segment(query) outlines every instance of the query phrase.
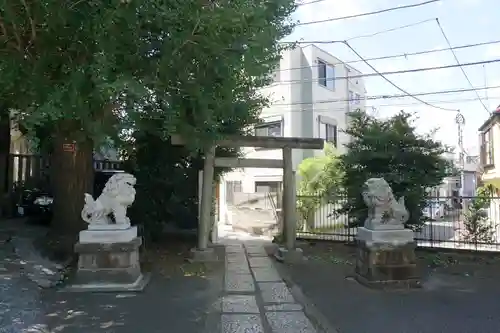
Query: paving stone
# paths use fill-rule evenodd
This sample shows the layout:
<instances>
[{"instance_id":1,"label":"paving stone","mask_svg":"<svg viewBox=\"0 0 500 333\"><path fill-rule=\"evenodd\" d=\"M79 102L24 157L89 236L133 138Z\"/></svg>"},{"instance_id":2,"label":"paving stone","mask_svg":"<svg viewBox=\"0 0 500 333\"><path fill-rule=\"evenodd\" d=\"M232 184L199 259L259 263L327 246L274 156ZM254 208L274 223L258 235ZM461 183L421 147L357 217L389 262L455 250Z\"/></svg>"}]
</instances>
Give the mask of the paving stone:
<instances>
[{"instance_id":1,"label":"paving stone","mask_svg":"<svg viewBox=\"0 0 500 333\"><path fill-rule=\"evenodd\" d=\"M240 274L229 272L227 272L225 278L225 290L228 292L251 292L255 291L255 285L251 274Z\"/></svg>"},{"instance_id":2,"label":"paving stone","mask_svg":"<svg viewBox=\"0 0 500 333\"><path fill-rule=\"evenodd\" d=\"M240 263L234 262L236 263L226 263L226 270L227 272L243 274L250 274L250 269L247 263Z\"/></svg>"},{"instance_id":3,"label":"paving stone","mask_svg":"<svg viewBox=\"0 0 500 333\"><path fill-rule=\"evenodd\" d=\"M258 257L263 256L267 257L268 255L264 248L261 246L245 246L245 248L247 252L250 257Z\"/></svg>"},{"instance_id":4,"label":"paving stone","mask_svg":"<svg viewBox=\"0 0 500 333\"><path fill-rule=\"evenodd\" d=\"M262 282L258 284L258 285L262 295L263 301L266 303L294 303L295 301L291 293L285 283L281 282Z\"/></svg>"},{"instance_id":5,"label":"paving stone","mask_svg":"<svg viewBox=\"0 0 500 333\"><path fill-rule=\"evenodd\" d=\"M274 267L272 262L269 258L265 257L254 257L248 259L251 268L252 267L258 267L256 268L263 267Z\"/></svg>"},{"instance_id":6,"label":"paving stone","mask_svg":"<svg viewBox=\"0 0 500 333\"><path fill-rule=\"evenodd\" d=\"M273 333L316 333L316 331L309 320L303 312L297 311L292 312L266 312L266 317L271 328Z\"/></svg>"},{"instance_id":7,"label":"paving stone","mask_svg":"<svg viewBox=\"0 0 500 333\"><path fill-rule=\"evenodd\" d=\"M268 305L264 306L265 310L268 311L302 311L303 309L302 305L294 303L282 303L280 304Z\"/></svg>"},{"instance_id":8,"label":"paving stone","mask_svg":"<svg viewBox=\"0 0 500 333\"><path fill-rule=\"evenodd\" d=\"M260 313L257 304L255 296L247 295L229 295L223 297L222 308L222 312L226 313L230 312L245 313Z\"/></svg>"},{"instance_id":9,"label":"paving stone","mask_svg":"<svg viewBox=\"0 0 500 333\"><path fill-rule=\"evenodd\" d=\"M225 250L227 254L236 253L242 253L244 252L244 248L240 245L228 245L227 247L226 245L226 250Z\"/></svg>"},{"instance_id":10,"label":"paving stone","mask_svg":"<svg viewBox=\"0 0 500 333\"><path fill-rule=\"evenodd\" d=\"M226 257L226 261L229 262L242 262L247 263L247 259L245 255L243 254L227 254Z\"/></svg>"},{"instance_id":11,"label":"paving stone","mask_svg":"<svg viewBox=\"0 0 500 333\"><path fill-rule=\"evenodd\" d=\"M282 280L279 274L274 268L275 267L270 267L266 268L252 268L252 271L257 282L273 282L282 281Z\"/></svg>"},{"instance_id":12,"label":"paving stone","mask_svg":"<svg viewBox=\"0 0 500 333\"><path fill-rule=\"evenodd\" d=\"M221 316L222 326L222 333L264 333L264 331L261 320L260 315L254 315L232 314L224 314Z\"/></svg>"}]
</instances>

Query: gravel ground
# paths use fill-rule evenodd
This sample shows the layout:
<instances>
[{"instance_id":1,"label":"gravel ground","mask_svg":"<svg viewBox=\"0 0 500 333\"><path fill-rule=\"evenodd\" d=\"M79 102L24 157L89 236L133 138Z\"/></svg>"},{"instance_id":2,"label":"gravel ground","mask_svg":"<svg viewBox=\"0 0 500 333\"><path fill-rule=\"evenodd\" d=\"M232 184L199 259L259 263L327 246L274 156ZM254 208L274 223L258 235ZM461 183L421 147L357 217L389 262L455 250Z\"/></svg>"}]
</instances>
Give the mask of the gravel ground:
<instances>
[{"instance_id":1,"label":"gravel ground","mask_svg":"<svg viewBox=\"0 0 500 333\"><path fill-rule=\"evenodd\" d=\"M202 333L212 332L211 323L217 322L209 318L217 313L214 306L221 295L224 270L223 261L209 264L190 263L185 260L192 243L186 240L171 240L162 246L150 246L145 257L144 268L152 272L152 280L143 293L120 294L112 293L62 293L52 289L40 289L23 274L23 262L15 256L10 244L0 245L0 333L26 333L30 332L49 333L92 333L97 332L110 333L163 332ZM223 249L220 255L223 259Z\"/></svg>"},{"instance_id":2,"label":"gravel ground","mask_svg":"<svg viewBox=\"0 0 500 333\"><path fill-rule=\"evenodd\" d=\"M341 333L383 333L387 332L408 333L496 333L500 324L500 318L497 313L500 271L500 260L495 257L477 257L465 255L418 252L420 266L423 278L423 288L418 290L389 292L370 290L360 285L352 279L354 268L354 248L339 244L317 242L300 244L308 260L296 265L281 265L280 270L292 280L330 323L335 328Z\"/></svg>"}]
</instances>

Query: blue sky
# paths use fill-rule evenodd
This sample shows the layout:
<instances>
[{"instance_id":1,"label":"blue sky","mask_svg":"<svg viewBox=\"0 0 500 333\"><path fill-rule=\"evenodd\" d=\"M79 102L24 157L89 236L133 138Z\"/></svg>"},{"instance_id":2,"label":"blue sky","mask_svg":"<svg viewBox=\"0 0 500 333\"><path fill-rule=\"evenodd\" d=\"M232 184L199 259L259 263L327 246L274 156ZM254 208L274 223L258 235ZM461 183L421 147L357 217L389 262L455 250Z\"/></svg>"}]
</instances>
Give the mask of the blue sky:
<instances>
[{"instance_id":1,"label":"blue sky","mask_svg":"<svg viewBox=\"0 0 500 333\"><path fill-rule=\"evenodd\" d=\"M406 9L360 18L300 26L285 40L344 40L356 36L369 34L430 19L438 18L452 46L477 43L500 39L500 0L441 0L440 2L410 9ZM446 48L447 44L436 22L434 20L419 25L371 37L352 40L350 44L363 58L375 57L442 48ZM419 103L410 97L397 99L368 101L366 105L375 107L378 115L383 117L391 115L402 109L418 113L417 126L419 131L424 132L437 128L436 138L455 147L458 139L455 121L456 112L439 110ZM418 3L424 0L326 0L318 3L300 6L293 18L302 22L313 21L379 10L391 7ZM479 101L462 101L477 98L473 91L452 94L424 96L420 98L430 103L451 109L460 109L466 120L464 135L465 148L472 154L477 152L478 141L477 128L488 118L488 114ZM388 76L390 80L411 93L471 88L459 67L432 71L392 75ZM457 64L450 50L428 54L369 62L378 70L382 72L389 71ZM474 87L500 86L500 62L464 68ZM481 61L500 58L500 44L455 50L461 63ZM398 90L379 77L366 77L365 82L368 95L401 94ZM344 61L359 59L343 44L324 44L319 46ZM491 111L500 103L500 89L491 89L486 91L490 100L482 99ZM353 65L363 73L373 73L371 69L362 62ZM485 97L485 90L478 92L481 97Z\"/></svg>"}]
</instances>

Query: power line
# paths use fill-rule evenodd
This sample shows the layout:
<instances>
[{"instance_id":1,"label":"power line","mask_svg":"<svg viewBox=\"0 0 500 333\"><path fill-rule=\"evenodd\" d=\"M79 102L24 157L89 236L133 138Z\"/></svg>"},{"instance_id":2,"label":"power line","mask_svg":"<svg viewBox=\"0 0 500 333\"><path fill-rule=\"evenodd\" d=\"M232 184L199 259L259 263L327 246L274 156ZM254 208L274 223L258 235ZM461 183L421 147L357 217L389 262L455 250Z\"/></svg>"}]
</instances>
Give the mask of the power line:
<instances>
[{"instance_id":1,"label":"power line","mask_svg":"<svg viewBox=\"0 0 500 333\"><path fill-rule=\"evenodd\" d=\"M452 104L468 102L474 102L478 101L477 97L473 97L475 98L465 98L461 99L461 98L456 99L444 100L435 100L429 101L430 103L441 104ZM394 103L390 104L377 104L377 108L379 106L396 106L400 107L405 106L413 106L420 105L420 103ZM500 100L500 96L496 97L491 98L495 100Z\"/></svg>"},{"instance_id":2,"label":"power line","mask_svg":"<svg viewBox=\"0 0 500 333\"><path fill-rule=\"evenodd\" d=\"M429 22L433 22L437 19L435 18L431 18L433 19L429 19L413 23L384 30L369 34L356 36L346 39L348 41L364 38L370 38L378 35L387 33L419 25ZM285 41L279 43L286 44L290 44L305 43L303 42L289 42ZM339 40L335 41L329 41L329 43L336 43L343 42L343 40Z\"/></svg>"},{"instance_id":3,"label":"power line","mask_svg":"<svg viewBox=\"0 0 500 333\"><path fill-rule=\"evenodd\" d=\"M352 104L353 108L359 107L363 107L367 109L375 107L375 108L386 107L407 107L418 106L422 104L415 102L413 103L395 103L373 104L366 105ZM433 100L427 102L437 104L453 104L471 102L475 102L479 99L475 98L462 98L446 100ZM341 105L334 107L318 108L315 106L323 103L309 103L308 106L312 106L314 111L346 111L345 107ZM271 109L277 106L281 107L285 107L297 105L303 105L306 103L291 103L287 104L271 104ZM286 112L303 112L303 109L290 109ZM496 100L500 100L500 96L490 98ZM450 111L456 112L456 110L454 109ZM354 99L349 101L355 101Z\"/></svg>"},{"instance_id":4,"label":"power line","mask_svg":"<svg viewBox=\"0 0 500 333\"><path fill-rule=\"evenodd\" d=\"M376 11L357 14L346 16L327 19L313 21L305 22L300 22L295 25L297 26L302 26L321 23L330 22L341 20L349 19L366 16L374 15L383 13L397 10L413 8L422 6L441 1L439 0L430 0L424 2L413 4L394 7L384 9Z\"/></svg>"},{"instance_id":5,"label":"power line","mask_svg":"<svg viewBox=\"0 0 500 333\"><path fill-rule=\"evenodd\" d=\"M382 34L412 27L436 20L435 19L434 17L433 19L429 19L401 26L384 30L370 34L352 37L346 40L347 41L351 41L357 39L365 38L369 38Z\"/></svg>"},{"instance_id":6,"label":"power line","mask_svg":"<svg viewBox=\"0 0 500 333\"><path fill-rule=\"evenodd\" d=\"M500 43L500 40L495 40L491 41L483 42L471 44L466 44L449 48L445 48L435 49L413 52L378 57L366 58L367 61L383 60L388 59L399 58L417 55L422 55L440 52L452 50L464 49L468 48L498 44ZM300 41L294 43L301 44L328 44L339 43L339 41ZM306 66L287 68L278 70L278 72L300 69L314 68L319 66L315 65L310 66ZM346 64L351 64L363 62L362 60L350 60L342 63Z\"/></svg>"},{"instance_id":7,"label":"power line","mask_svg":"<svg viewBox=\"0 0 500 333\"><path fill-rule=\"evenodd\" d=\"M475 88L474 87L472 83L464 69L461 65L455 52L452 48L452 46L444 31L444 30L439 21L440 20L436 18L436 22L440 30L450 49L450 50L454 57L460 69L467 81L471 87L471 88ZM474 90L475 93L478 98L478 99L488 114L490 114L490 112L484 103L476 90Z\"/></svg>"},{"instance_id":8,"label":"power line","mask_svg":"<svg viewBox=\"0 0 500 333\"><path fill-rule=\"evenodd\" d=\"M500 62L500 59L491 59L493 60L488 60L466 63L451 65L447 65L428 67L410 69L404 70L383 72L379 72L363 74L358 74L352 75L345 77L336 77L331 80L338 80L358 78L378 76L400 74L422 72L436 70L453 68L465 66L471 66L487 64L496 63ZM277 82L279 83L294 83L311 82L318 81L318 79L298 80L285 80ZM371 64L367 66L372 67Z\"/></svg>"},{"instance_id":9,"label":"power line","mask_svg":"<svg viewBox=\"0 0 500 333\"><path fill-rule=\"evenodd\" d=\"M312 4L317 3L323 2L327 0L314 0L312 1L311 1L303 3L299 3L298 2L297 7L299 7Z\"/></svg>"},{"instance_id":10,"label":"power line","mask_svg":"<svg viewBox=\"0 0 500 333\"><path fill-rule=\"evenodd\" d=\"M458 93L470 92L476 90L500 89L500 85L495 86L489 86L489 87L470 89L472 88L455 89L436 91L413 93L412 96L419 96L440 95ZM315 101L311 103L309 102L282 103L273 104L273 106L280 105L286 106L289 105L314 104L320 104L329 103L342 102L357 101L357 99L333 99L331 100L325 100ZM372 96L366 96L359 100L370 100L391 99L395 99L407 97L409 96L405 93L405 94L380 95Z\"/></svg>"}]
</instances>

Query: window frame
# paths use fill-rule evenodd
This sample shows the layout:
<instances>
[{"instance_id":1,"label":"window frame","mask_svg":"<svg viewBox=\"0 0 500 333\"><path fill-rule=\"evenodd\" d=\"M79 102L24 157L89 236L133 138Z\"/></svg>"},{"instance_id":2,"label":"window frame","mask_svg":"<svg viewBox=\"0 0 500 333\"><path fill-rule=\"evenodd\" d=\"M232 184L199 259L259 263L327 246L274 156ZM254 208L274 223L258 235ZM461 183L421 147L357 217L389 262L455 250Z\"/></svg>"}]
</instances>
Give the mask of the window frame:
<instances>
[{"instance_id":1,"label":"window frame","mask_svg":"<svg viewBox=\"0 0 500 333\"><path fill-rule=\"evenodd\" d=\"M361 94L357 93L355 93L354 97L355 103L353 104L358 105L361 103Z\"/></svg>"},{"instance_id":2,"label":"window frame","mask_svg":"<svg viewBox=\"0 0 500 333\"><path fill-rule=\"evenodd\" d=\"M493 128L490 127L490 128L482 133L482 148L484 156L483 157L483 163L485 167L490 167L494 166L494 151L493 132Z\"/></svg>"},{"instance_id":3,"label":"window frame","mask_svg":"<svg viewBox=\"0 0 500 333\"><path fill-rule=\"evenodd\" d=\"M337 148L338 142L338 129L337 125L326 123L324 123L325 127L325 141L333 144L334 147ZM329 127L333 132L333 137L329 137Z\"/></svg>"},{"instance_id":4,"label":"window frame","mask_svg":"<svg viewBox=\"0 0 500 333\"><path fill-rule=\"evenodd\" d=\"M335 66L319 58L317 60L317 67L318 85L331 91L335 91ZM329 76L329 70L330 69L330 73L332 77L330 79Z\"/></svg>"},{"instance_id":5,"label":"window frame","mask_svg":"<svg viewBox=\"0 0 500 333\"><path fill-rule=\"evenodd\" d=\"M279 137L283 137L283 122L282 120L278 120L276 121L272 121L266 122L259 124L255 125L254 130L255 136L266 136ZM279 125L280 133L280 135L279 136L273 135L269 135L269 129L277 125ZM259 130L266 129L267 129L267 134L265 135L261 135L257 134L257 130L261 129Z\"/></svg>"}]
</instances>

